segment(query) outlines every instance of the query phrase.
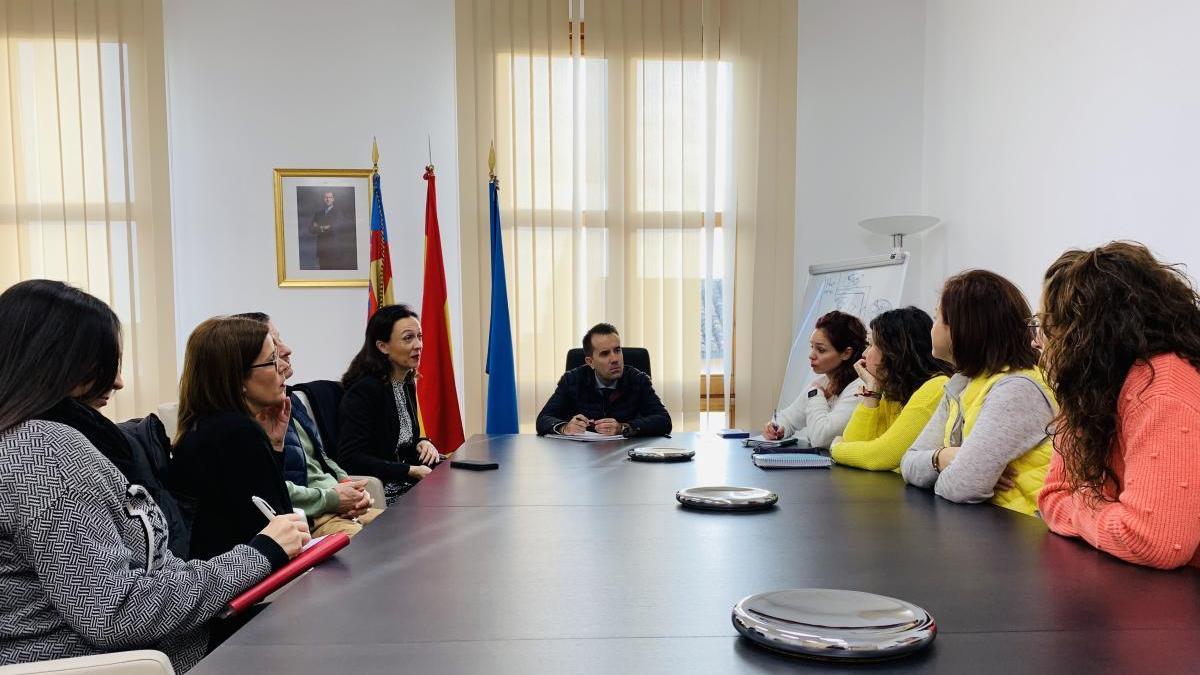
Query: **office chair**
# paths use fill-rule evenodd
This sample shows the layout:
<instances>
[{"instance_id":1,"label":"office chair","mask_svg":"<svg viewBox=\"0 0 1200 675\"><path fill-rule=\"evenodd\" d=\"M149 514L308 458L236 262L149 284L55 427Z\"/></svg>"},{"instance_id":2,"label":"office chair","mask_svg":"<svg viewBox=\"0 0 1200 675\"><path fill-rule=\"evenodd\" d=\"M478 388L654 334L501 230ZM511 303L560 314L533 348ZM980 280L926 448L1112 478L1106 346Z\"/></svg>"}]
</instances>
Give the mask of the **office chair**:
<instances>
[{"instance_id":1,"label":"office chair","mask_svg":"<svg viewBox=\"0 0 1200 675\"><path fill-rule=\"evenodd\" d=\"M648 377L652 377L651 373L650 356L646 348L634 347L623 347L625 365L635 368L645 373ZM567 351L565 370L569 371L585 364L583 348L576 347Z\"/></svg>"}]
</instances>

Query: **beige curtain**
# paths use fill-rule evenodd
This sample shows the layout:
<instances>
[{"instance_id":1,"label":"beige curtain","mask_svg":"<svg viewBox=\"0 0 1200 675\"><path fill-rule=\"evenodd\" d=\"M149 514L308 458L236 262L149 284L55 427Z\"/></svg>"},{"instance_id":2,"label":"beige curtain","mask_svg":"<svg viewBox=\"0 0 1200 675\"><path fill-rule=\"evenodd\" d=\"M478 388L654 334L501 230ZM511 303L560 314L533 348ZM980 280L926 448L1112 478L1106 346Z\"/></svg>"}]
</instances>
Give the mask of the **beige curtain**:
<instances>
[{"instance_id":1,"label":"beige curtain","mask_svg":"<svg viewBox=\"0 0 1200 675\"><path fill-rule=\"evenodd\" d=\"M459 134L462 205L467 425L473 432L483 428L489 277L486 183L489 144L495 141L522 427L528 429L562 373L565 354L594 322L609 321L621 330L624 345L648 347L655 385L681 431L701 426L701 376L715 373L750 387L754 373L779 381L764 365L771 361L781 373L788 349L790 316L766 323L764 331L783 331L777 339L757 335L752 298L761 293L764 315L791 306L795 120L795 3L784 0L461 0L456 3ZM778 353L751 361L749 348L779 342Z\"/></svg>"},{"instance_id":2,"label":"beige curtain","mask_svg":"<svg viewBox=\"0 0 1200 675\"><path fill-rule=\"evenodd\" d=\"M104 411L118 420L152 412L161 400L175 400L175 356L167 173L161 4L155 0L4 0L0 5L0 129L0 230L0 290L24 279L48 278L66 281L106 301L122 320L124 344L122 370L125 386Z\"/></svg>"}]
</instances>

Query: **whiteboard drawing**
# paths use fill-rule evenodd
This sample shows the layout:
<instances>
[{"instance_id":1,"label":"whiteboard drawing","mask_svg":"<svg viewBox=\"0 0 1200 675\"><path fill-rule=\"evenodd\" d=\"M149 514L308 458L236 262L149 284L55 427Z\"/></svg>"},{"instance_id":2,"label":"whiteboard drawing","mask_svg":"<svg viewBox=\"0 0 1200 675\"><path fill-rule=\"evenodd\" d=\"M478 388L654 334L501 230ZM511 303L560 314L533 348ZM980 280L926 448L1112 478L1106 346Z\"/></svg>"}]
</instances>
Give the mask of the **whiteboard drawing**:
<instances>
[{"instance_id":1,"label":"whiteboard drawing","mask_svg":"<svg viewBox=\"0 0 1200 675\"><path fill-rule=\"evenodd\" d=\"M817 319L822 315L836 309L857 316L866 324L877 315L894 307L899 303L909 259L906 255L903 260L895 264L884 264L809 276L804 298L793 332L793 341L779 401L780 408L786 407L808 388L814 377L808 362L809 341Z\"/></svg>"}]
</instances>

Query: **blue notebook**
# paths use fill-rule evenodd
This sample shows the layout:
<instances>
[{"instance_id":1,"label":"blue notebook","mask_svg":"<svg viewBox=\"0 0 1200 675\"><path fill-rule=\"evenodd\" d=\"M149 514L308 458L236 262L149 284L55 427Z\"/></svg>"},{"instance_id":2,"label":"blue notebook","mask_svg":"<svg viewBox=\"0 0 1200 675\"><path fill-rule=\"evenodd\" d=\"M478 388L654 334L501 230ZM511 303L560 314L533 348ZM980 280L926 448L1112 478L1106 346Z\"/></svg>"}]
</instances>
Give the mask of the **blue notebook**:
<instances>
[{"instance_id":1,"label":"blue notebook","mask_svg":"<svg viewBox=\"0 0 1200 675\"><path fill-rule=\"evenodd\" d=\"M766 454L754 453L752 457L755 465L760 468L769 469L802 468L829 468L832 463L831 458L813 453L774 453Z\"/></svg>"}]
</instances>

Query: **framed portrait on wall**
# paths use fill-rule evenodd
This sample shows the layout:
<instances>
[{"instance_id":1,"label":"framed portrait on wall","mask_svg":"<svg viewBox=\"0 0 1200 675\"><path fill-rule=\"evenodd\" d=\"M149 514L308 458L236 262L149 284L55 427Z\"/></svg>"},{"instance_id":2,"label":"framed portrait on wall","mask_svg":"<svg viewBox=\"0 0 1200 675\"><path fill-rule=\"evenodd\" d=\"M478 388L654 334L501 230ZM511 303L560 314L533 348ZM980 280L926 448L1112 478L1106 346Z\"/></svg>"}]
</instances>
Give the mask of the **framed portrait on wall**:
<instances>
[{"instance_id":1,"label":"framed portrait on wall","mask_svg":"<svg viewBox=\"0 0 1200 675\"><path fill-rule=\"evenodd\" d=\"M274 169L274 181L278 286L367 286L370 248L371 186L372 169Z\"/></svg>"}]
</instances>

